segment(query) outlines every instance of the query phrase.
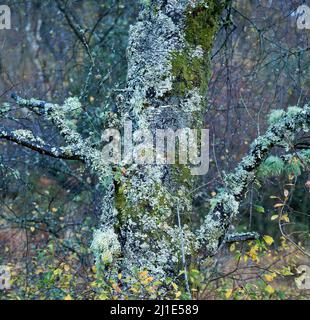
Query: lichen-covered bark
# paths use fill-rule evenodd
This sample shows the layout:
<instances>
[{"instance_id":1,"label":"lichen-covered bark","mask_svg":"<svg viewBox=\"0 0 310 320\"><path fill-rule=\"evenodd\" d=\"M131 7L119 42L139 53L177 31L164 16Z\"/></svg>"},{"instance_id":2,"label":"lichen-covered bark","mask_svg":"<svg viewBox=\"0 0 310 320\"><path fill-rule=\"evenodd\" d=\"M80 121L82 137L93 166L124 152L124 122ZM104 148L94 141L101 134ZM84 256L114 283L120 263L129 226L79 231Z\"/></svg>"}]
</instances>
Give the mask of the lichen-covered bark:
<instances>
[{"instance_id":1,"label":"lichen-covered bark","mask_svg":"<svg viewBox=\"0 0 310 320\"><path fill-rule=\"evenodd\" d=\"M118 97L121 115L120 126L127 120L133 121L134 129L170 129L175 130L186 127L201 128L203 124L204 95L206 91L210 66L209 57L214 35L217 29L219 16L223 8L223 1L155 0L150 2L140 14L138 22L131 28L128 49L128 76L125 94ZM177 207L181 216L192 213L192 201L190 193L193 182L188 166L175 164L171 166L153 165L136 165L125 166L120 179L116 181L115 198L115 207L117 211L117 224L114 231L119 234L120 246L115 246L117 264L125 275L135 277L135 273L147 269L155 279L162 280L169 275L175 277L183 267L181 263L181 236L183 236L185 253L191 255L193 234L185 224L182 233L176 222ZM99 251L100 248L109 248L108 244L102 244L102 240L112 233L103 225L102 232L98 231L93 246L99 259L106 259L110 254L109 250Z\"/></svg>"}]
</instances>

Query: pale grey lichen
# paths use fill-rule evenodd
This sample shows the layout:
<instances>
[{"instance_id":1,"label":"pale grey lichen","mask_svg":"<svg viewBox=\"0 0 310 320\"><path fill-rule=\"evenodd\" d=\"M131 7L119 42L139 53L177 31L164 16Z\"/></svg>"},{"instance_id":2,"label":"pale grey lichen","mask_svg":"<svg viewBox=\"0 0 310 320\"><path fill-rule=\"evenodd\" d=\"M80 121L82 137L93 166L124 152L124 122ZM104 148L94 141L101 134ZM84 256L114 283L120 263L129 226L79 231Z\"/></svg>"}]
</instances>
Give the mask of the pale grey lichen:
<instances>
[{"instance_id":1,"label":"pale grey lichen","mask_svg":"<svg viewBox=\"0 0 310 320\"><path fill-rule=\"evenodd\" d=\"M121 250L121 247L119 242L118 237L113 228L109 228L104 230L99 229L94 232L93 239L91 246L92 251L93 250L97 263L101 263L106 264L111 263L116 256L120 254Z\"/></svg>"},{"instance_id":2,"label":"pale grey lichen","mask_svg":"<svg viewBox=\"0 0 310 320\"><path fill-rule=\"evenodd\" d=\"M198 45L199 46L196 46L194 50L193 49L191 56L192 54L192 57L198 58L202 58L204 55L204 51L202 47Z\"/></svg>"},{"instance_id":3,"label":"pale grey lichen","mask_svg":"<svg viewBox=\"0 0 310 320\"><path fill-rule=\"evenodd\" d=\"M300 113L303 110L299 107L295 106L290 106L292 107L288 107L287 113L286 111L287 116L292 117Z\"/></svg>"},{"instance_id":4,"label":"pale grey lichen","mask_svg":"<svg viewBox=\"0 0 310 320\"><path fill-rule=\"evenodd\" d=\"M270 114L268 119L268 123L271 125L276 123L282 118L285 116L285 111L281 109L277 109L273 110Z\"/></svg>"},{"instance_id":5,"label":"pale grey lichen","mask_svg":"<svg viewBox=\"0 0 310 320\"><path fill-rule=\"evenodd\" d=\"M11 110L11 105L8 103L3 103L0 107L0 118L2 118L6 116L7 116L7 115Z\"/></svg>"},{"instance_id":6,"label":"pale grey lichen","mask_svg":"<svg viewBox=\"0 0 310 320\"><path fill-rule=\"evenodd\" d=\"M17 136L17 138L24 139L26 139L30 141L35 142L39 144L44 144L44 141L39 137L35 137L32 131L23 129L18 129L13 131L13 134Z\"/></svg>"},{"instance_id":7,"label":"pale grey lichen","mask_svg":"<svg viewBox=\"0 0 310 320\"><path fill-rule=\"evenodd\" d=\"M72 118L81 112L81 106L77 98L68 98L62 106L31 99L30 103L36 111L44 112L45 117L58 128L66 144L66 151L76 155L85 162L98 177L98 185L103 194L100 205L101 211L100 224L95 232L91 247L98 263L115 263L125 276L132 276L133 282L137 272L147 269L156 279L163 280L169 276L176 280L181 263L180 236L184 239L185 256L189 256L194 250L202 251L211 256L217 252L233 220L238 214L240 202L248 184L255 179L257 168L266 158L271 148L301 129L309 128L309 106L302 110L290 109L287 113L278 110L271 117L272 127L251 145L250 154L239 164L234 172L225 178L225 186L213 200L210 211L206 216L200 229L195 233L184 225L182 229L175 224L178 207L181 217L188 217L192 211L192 180L186 166L130 165L123 168L112 168L102 159L100 150L93 147L89 139L84 139L72 124ZM203 11L212 1L176 0L154 0L141 13L138 21L130 30L128 53L128 74L127 85L122 96L119 110L120 114L115 123L121 126L128 119L133 121L135 129L173 128L176 126L201 125L203 118L198 112L202 106L205 86L207 82L207 70L197 77L197 72L203 67L208 69L209 55L217 17L210 17L212 26L205 26L200 35L204 45L196 44L186 33L195 38L196 30L188 30L186 24L189 20L194 27L196 15L190 16L197 9L201 19L207 18L208 11ZM22 106L28 106L30 102L20 98L18 103ZM209 27L213 29L206 40L205 34ZM115 170L121 171L121 176L115 179Z\"/></svg>"},{"instance_id":8,"label":"pale grey lichen","mask_svg":"<svg viewBox=\"0 0 310 320\"><path fill-rule=\"evenodd\" d=\"M83 110L82 111L82 106L80 102L78 97L71 97L66 99L62 107L62 108L64 112L69 114L74 117L78 117L81 113Z\"/></svg>"},{"instance_id":9,"label":"pale grey lichen","mask_svg":"<svg viewBox=\"0 0 310 320\"><path fill-rule=\"evenodd\" d=\"M193 8L197 7L198 6L202 6L207 9L209 7L208 2L209 1L203 0L190 0L189 2L189 6Z\"/></svg>"}]
</instances>

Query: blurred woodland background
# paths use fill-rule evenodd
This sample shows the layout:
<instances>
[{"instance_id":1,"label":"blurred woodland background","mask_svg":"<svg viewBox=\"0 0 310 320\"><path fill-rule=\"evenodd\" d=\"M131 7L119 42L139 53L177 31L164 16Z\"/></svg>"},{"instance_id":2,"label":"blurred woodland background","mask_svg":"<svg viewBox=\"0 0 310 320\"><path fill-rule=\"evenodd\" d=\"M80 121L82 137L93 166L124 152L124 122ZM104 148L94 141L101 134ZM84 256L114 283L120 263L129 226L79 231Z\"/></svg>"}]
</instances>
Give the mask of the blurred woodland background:
<instances>
[{"instance_id":1,"label":"blurred woodland background","mask_svg":"<svg viewBox=\"0 0 310 320\"><path fill-rule=\"evenodd\" d=\"M7 265L11 268L12 286L10 290L0 291L0 299L103 299L107 296L100 289L103 285L97 277L92 254L89 249L93 231L99 217L97 204L100 194L92 175L77 162L53 159L1 140L0 145L0 265ZM303 106L310 100L310 30L296 28L297 6L310 2L298 0L234 0L223 16L212 54L212 74L206 101L205 123L211 134L210 171L202 179L201 186L196 192L194 220L199 220L207 210L205 202L216 195L216 188L222 184L223 171L230 172L246 153L251 142L267 129L269 113L275 109L285 109L289 106ZM79 96L85 112L75 121L81 133L91 130L98 133L107 126L99 111L116 112L115 94L125 85L127 68L126 51L129 26L136 21L141 3L135 0L123 0L81 1L77 0L15 1L6 1L12 12L12 30L0 30L0 112L11 101L10 94L14 91L23 96L61 103L66 97ZM299 290L295 283L298 265L309 264L310 190L309 168L295 155L286 165L281 159L282 150L277 150L260 169L260 178L251 185L240 212L241 221L237 227L238 231L252 230L268 236L265 241L232 244L223 248L208 273L197 268L190 270L190 280L194 299L309 299L309 290ZM18 129L29 128L49 142L61 139L52 126L31 114L31 122L27 111L17 108L0 123ZM303 137L293 145L297 150L301 147L306 150L310 147L308 137ZM135 289L138 293L150 290L142 273L141 280ZM104 289L110 293L119 289L113 285Z\"/></svg>"}]
</instances>

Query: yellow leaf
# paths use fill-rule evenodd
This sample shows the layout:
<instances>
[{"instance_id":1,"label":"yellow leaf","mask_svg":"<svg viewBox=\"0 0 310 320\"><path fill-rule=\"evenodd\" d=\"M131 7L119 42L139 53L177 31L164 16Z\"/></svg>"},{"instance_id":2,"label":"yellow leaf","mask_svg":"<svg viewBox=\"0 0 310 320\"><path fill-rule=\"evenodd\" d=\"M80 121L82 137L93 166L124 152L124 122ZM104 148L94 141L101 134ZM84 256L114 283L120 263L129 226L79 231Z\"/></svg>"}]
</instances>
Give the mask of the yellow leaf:
<instances>
[{"instance_id":1,"label":"yellow leaf","mask_svg":"<svg viewBox=\"0 0 310 320\"><path fill-rule=\"evenodd\" d=\"M56 276L62 273L62 270L58 268L54 270L53 273L55 276Z\"/></svg>"},{"instance_id":2,"label":"yellow leaf","mask_svg":"<svg viewBox=\"0 0 310 320\"><path fill-rule=\"evenodd\" d=\"M53 207L52 209L51 207L51 212L54 213L55 213L59 210L58 209Z\"/></svg>"},{"instance_id":3,"label":"yellow leaf","mask_svg":"<svg viewBox=\"0 0 310 320\"><path fill-rule=\"evenodd\" d=\"M36 273L37 275L44 272L45 271L41 268L39 268L35 271L35 275Z\"/></svg>"},{"instance_id":4,"label":"yellow leaf","mask_svg":"<svg viewBox=\"0 0 310 320\"><path fill-rule=\"evenodd\" d=\"M247 253L253 261L258 261L258 252L259 248L258 245L253 245L255 246L251 247L250 251Z\"/></svg>"},{"instance_id":5,"label":"yellow leaf","mask_svg":"<svg viewBox=\"0 0 310 320\"><path fill-rule=\"evenodd\" d=\"M65 300L72 300L72 298L69 293L64 299Z\"/></svg>"},{"instance_id":6,"label":"yellow leaf","mask_svg":"<svg viewBox=\"0 0 310 320\"><path fill-rule=\"evenodd\" d=\"M130 288L129 290L134 293L138 293L138 290L135 288Z\"/></svg>"},{"instance_id":7,"label":"yellow leaf","mask_svg":"<svg viewBox=\"0 0 310 320\"><path fill-rule=\"evenodd\" d=\"M35 227L30 227L31 232L34 232L35 231Z\"/></svg>"},{"instance_id":8,"label":"yellow leaf","mask_svg":"<svg viewBox=\"0 0 310 320\"><path fill-rule=\"evenodd\" d=\"M282 220L288 223L290 222L290 220L288 216L288 214L285 214L281 216L281 220Z\"/></svg>"},{"instance_id":9,"label":"yellow leaf","mask_svg":"<svg viewBox=\"0 0 310 320\"><path fill-rule=\"evenodd\" d=\"M273 244L274 240L271 236L266 235L264 236L263 237L264 240L269 246Z\"/></svg>"},{"instance_id":10,"label":"yellow leaf","mask_svg":"<svg viewBox=\"0 0 310 320\"><path fill-rule=\"evenodd\" d=\"M178 285L173 282L171 284L175 291L176 290L178 289Z\"/></svg>"},{"instance_id":11,"label":"yellow leaf","mask_svg":"<svg viewBox=\"0 0 310 320\"><path fill-rule=\"evenodd\" d=\"M70 269L70 266L66 264L64 265L64 269L67 273Z\"/></svg>"},{"instance_id":12,"label":"yellow leaf","mask_svg":"<svg viewBox=\"0 0 310 320\"><path fill-rule=\"evenodd\" d=\"M272 215L271 218L272 221L276 220L279 216L280 215Z\"/></svg>"},{"instance_id":13,"label":"yellow leaf","mask_svg":"<svg viewBox=\"0 0 310 320\"><path fill-rule=\"evenodd\" d=\"M181 291L178 291L175 296L177 298L179 298L181 295Z\"/></svg>"},{"instance_id":14,"label":"yellow leaf","mask_svg":"<svg viewBox=\"0 0 310 320\"><path fill-rule=\"evenodd\" d=\"M275 290L272 286L268 285L267 285L265 289L269 294L273 294L275 291Z\"/></svg>"},{"instance_id":15,"label":"yellow leaf","mask_svg":"<svg viewBox=\"0 0 310 320\"><path fill-rule=\"evenodd\" d=\"M233 290L234 289L227 289L225 295L226 298L229 299L231 297Z\"/></svg>"},{"instance_id":16,"label":"yellow leaf","mask_svg":"<svg viewBox=\"0 0 310 320\"><path fill-rule=\"evenodd\" d=\"M282 203L278 203L274 205L274 209L275 208L283 207L285 205Z\"/></svg>"},{"instance_id":17,"label":"yellow leaf","mask_svg":"<svg viewBox=\"0 0 310 320\"><path fill-rule=\"evenodd\" d=\"M230 252L234 252L236 248L235 244L233 244L235 243L231 244L230 248Z\"/></svg>"},{"instance_id":18,"label":"yellow leaf","mask_svg":"<svg viewBox=\"0 0 310 320\"><path fill-rule=\"evenodd\" d=\"M272 274L265 274L264 277L267 282L272 282L276 276L276 274L274 273Z\"/></svg>"},{"instance_id":19,"label":"yellow leaf","mask_svg":"<svg viewBox=\"0 0 310 320\"><path fill-rule=\"evenodd\" d=\"M283 276L287 276L294 275L294 273L292 273L290 267L283 267L281 271L280 272Z\"/></svg>"}]
</instances>

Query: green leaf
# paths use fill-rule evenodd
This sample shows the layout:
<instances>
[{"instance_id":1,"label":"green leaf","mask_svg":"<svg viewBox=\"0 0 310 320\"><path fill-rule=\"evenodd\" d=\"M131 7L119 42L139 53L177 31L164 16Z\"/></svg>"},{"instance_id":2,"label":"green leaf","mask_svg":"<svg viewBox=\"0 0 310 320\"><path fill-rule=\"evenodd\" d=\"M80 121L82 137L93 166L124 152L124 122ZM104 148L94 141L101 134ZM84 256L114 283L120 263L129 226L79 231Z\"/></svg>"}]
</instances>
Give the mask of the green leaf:
<instances>
[{"instance_id":1,"label":"green leaf","mask_svg":"<svg viewBox=\"0 0 310 320\"><path fill-rule=\"evenodd\" d=\"M254 207L257 212L260 213L265 213L265 211L264 207L263 207L259 205L255 205Z\"/></svg>"}]
</instances>

